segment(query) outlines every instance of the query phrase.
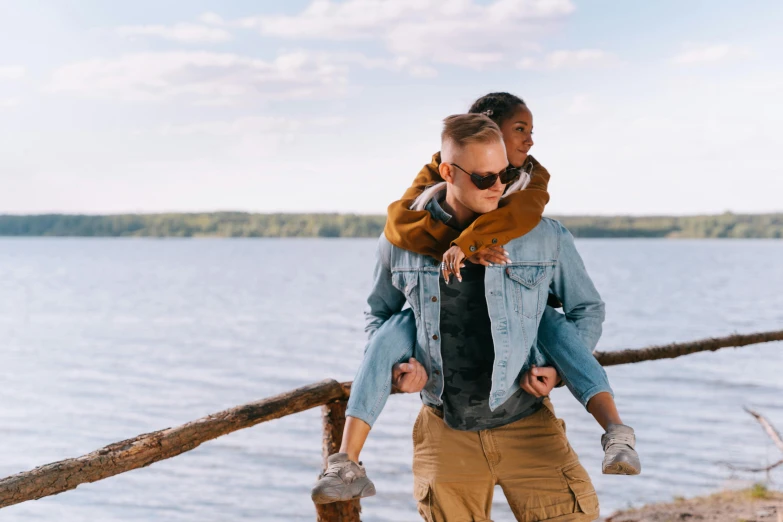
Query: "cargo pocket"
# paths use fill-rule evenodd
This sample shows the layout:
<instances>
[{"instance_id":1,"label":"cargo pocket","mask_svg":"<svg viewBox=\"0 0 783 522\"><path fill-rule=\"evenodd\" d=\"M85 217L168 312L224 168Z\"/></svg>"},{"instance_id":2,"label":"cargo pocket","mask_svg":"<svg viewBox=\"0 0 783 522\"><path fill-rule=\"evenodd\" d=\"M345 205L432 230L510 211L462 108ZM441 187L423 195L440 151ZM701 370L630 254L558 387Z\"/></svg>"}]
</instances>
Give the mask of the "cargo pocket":
<instances>
[{"instance_id":1,"label":"cargo pocket","mask_svg":"<svg viewBox=\"0 0 783 522\"><path fill-rule=\"evenodd\" d=\"M581 512L590 515L597 515L599 511L599 504L596 492L585 469L578 461L563 468L562 472L570 490L574 497L574 512Z\"/></svg>"},{"instance_id":2,"label":"cargo pocket","mask_svg":"<svg viewBox=\"0 0 783 522\"><path fill-rule=\"evenodd\" d=\"M418 512L426 522L435 522L432 515L431 494L429 484L419 481L414 481L414 497L417 503Z\"/></svg>"}]
</instances>

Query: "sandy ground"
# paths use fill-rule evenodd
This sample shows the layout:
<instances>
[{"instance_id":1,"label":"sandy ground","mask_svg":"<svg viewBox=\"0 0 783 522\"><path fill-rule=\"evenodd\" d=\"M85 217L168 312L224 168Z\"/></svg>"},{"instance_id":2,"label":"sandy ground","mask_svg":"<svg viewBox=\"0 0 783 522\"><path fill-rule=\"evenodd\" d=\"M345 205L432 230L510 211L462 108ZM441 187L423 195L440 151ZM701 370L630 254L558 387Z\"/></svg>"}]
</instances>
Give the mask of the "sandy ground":
<instances>
[{"instance_id":1,"label":"sandy ground","mask_svg":"<svg viewBox=\"0 0 783 522\"><path fill-rule=\"evenodd\" d=\"M783 493L768 490L762 486L755 486L750 489L738 491L727 491L708 496L691 499L677 499L672 503L648 505L637 509L619 511L607 518L605 522L720 522L783 522Z\"/></svg>"}]
</instances>

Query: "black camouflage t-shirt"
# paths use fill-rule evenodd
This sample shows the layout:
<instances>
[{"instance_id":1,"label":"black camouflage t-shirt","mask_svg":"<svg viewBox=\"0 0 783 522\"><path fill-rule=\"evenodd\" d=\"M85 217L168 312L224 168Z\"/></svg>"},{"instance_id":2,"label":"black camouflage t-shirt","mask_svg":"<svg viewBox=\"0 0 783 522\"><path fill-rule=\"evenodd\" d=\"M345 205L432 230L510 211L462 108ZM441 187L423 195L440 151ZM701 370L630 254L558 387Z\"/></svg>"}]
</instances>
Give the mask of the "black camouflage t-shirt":
<instances>
[{"instance_id":1,"label":"black camouflage t-shirt","mask_svg":"<svg viewBox=\"0 0 783 522\"><path fill-rule=\"evenodd\" d=\"M490 411L488 402L491 386L491 378L495 355L487 306L484 281L485 267L465 261L465 268L461 269L462 283L452 276L451 283L447 285L441 276L440 283L441 305L440 329L444 376L443 410L445 423L453 429L474 431L492 428L508 424L536 412L541 406L542 399L537 399L520 389L494 412Z\"/></svg>"}]
</instances>

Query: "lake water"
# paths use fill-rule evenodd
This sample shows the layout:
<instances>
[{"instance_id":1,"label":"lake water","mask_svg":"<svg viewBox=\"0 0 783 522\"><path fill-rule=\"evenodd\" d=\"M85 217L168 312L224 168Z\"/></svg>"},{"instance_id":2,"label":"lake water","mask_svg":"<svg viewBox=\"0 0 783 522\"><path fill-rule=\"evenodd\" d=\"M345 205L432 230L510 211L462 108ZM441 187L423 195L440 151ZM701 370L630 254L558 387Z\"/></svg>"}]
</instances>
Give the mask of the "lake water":
<instances>
[{"instance_id":1,"label":"lake water","mask_svg":"<svg viewBox=\"0 0 783 522\"><path fill-rule=\"evenodd\" d=\"M0 239L0 473L2 477L61 459L82 455L112 442L183 423L223 409L269 396L325 378L351 380L365 346L362 314L373 265L375 240L266 239L262 240L45 239ZM759 467L782 457L742 405L756 408L783 430L783 342L607 368L624 420L636 429L644 470L639 477L601 476L600 428L564 388L552 396L558 415L566 420L569 437L598 490L604 516L629 505L704 493L765 478L763 474L732 473L722 462ZM318 408L222 437L181 456L52 497L3 509L2 521L158 521L315 520L309 492L321 462L321 428ZM783 241L580 240L577 245L607 305L608 316L599 349L610 350L741 333L783 329ZM394 396L372 433L363 458L380 494L363 502L363 521L418 521L412 494L410 430L420 404L417 396ZM498 489L493 517L497 521L513 520ZM783 472L775 471L770 478L780 486Z\"/></svg>"}]
</instances>

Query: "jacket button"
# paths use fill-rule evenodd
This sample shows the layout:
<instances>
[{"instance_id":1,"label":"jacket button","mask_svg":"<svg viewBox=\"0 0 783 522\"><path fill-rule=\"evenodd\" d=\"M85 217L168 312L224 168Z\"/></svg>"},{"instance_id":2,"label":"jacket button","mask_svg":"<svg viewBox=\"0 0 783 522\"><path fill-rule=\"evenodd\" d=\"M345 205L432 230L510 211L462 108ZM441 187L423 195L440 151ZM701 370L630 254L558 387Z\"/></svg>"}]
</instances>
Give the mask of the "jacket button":
<instances>
[{"instance_id":1,"label":"jacket button","mask_svg":"<svg viewBox=\"0 0 783 522\"><path fill-rule=\"evenodd\" d=\"M438 370L434 370L433 374L434 373L436 375L440 375L440 371Z\"/></svg>"},{"instance_id":2,"label":"jacket button","mask_svg":"<svg viewBox=\"0 0 783 522\"><path fill-rule=\"evenodd\" d=\"M472 252L475 252L476 251L476 247L474 246L470 246L469 250Z\"/></svg>"},{"instance_id":3,"label":"jacket button","mask_svg":"<svg viewBox=\"0 0 783 522\"><path fill-rule=\"evenodd\" d=\"M437 334L434 334L432 337L433 340L438 340L438 338L439 338Z\"/></svg>"},{"instance_id":4,"label":"jacket button","mask_svg":"<svg viewBox=\"0 0 783 522\"><path fill-rule=\"evenodd\" d=\"M433 302L437 302L438 300L439 299L435 296L432 296L431 301Z\"/></svg>"},{"instance_id":5,"label":"jacket button","mask_svg":"<svg viewBox=\"0 0 783 522\"><path fill-rule=\"evenodd\" d=\"M498 242L497 238L492 238L492 243L495 244Z\"/></svg>"}]
</instances>

